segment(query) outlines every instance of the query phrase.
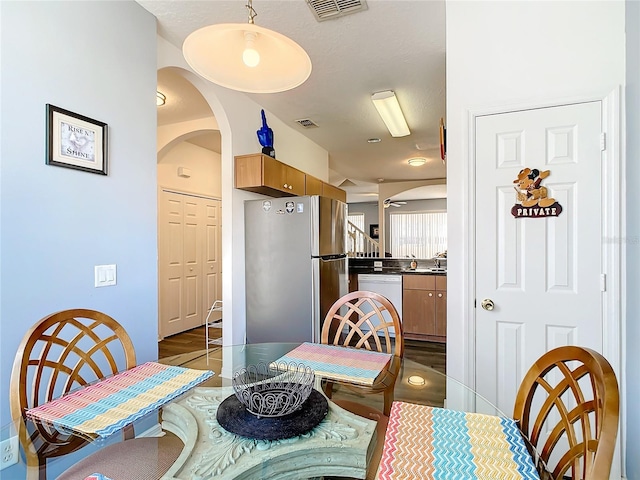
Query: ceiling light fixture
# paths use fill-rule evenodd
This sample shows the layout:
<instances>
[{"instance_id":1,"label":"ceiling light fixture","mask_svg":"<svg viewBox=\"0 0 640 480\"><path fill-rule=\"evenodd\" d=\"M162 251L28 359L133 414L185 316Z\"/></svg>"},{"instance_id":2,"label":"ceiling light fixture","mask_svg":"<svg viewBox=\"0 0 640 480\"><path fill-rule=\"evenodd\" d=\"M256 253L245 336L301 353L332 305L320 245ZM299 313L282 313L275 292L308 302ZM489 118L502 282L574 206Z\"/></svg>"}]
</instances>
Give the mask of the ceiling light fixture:
<instances>
[{"instance_id":1,"label":"ceiling light fixture","mask_svg":"<svg viewBox=\"0 0 640 480\"><path fill-rule=\"evenodd\" d=\"M379 138L370 138L366 141L369 143L380 143L381 141L381 139Z\"/></svg>"},{"instance_id":2,"label":"ceiling light fixture","mask_svg":"<svg viewBox=\"0 0 640 480\"><path fill-rule=\"evenodd\" d=\"M410 131L401 109L395 93L390 91L383 91L372 94L371 98L379 114L393 137L401 137L410 135Z\"/></svg>"},{"instance_id":3,"label":"ceiling light fixture","mask_svg":"<svg viewBox=\"0 0 640 480\"><path fill-rule=\"evenodd\" d=\"M416 386L421 386L425 384L426 382L424 378L418 375L412 375L407 380L409 384Z\"/></svg>"},{"instance_id":4,"label":"ceiling light fixture","mask_svg":"<svg viewBox=\"0 0 640 480\"><path fill-rule=\"evenodd\" d=\"M165 104L166 102L166 96L160 92L158 90L157 92L157 106L161 106Z\"/></svg>"},{"instance_id":5,"label":"ceiling light fixture","mask_svg":"<svg viewBox=\"0 0 640 480\"><path fill-rule=\"evenodd\" d=\"M296 42L277 32L255 25L254 18L257 14L252 6L252 0L247 0L248 24L220 24L204 27L191 33L183 43L183 54L187 62L195 72L213 83L235 90L250 93L272 93L290 90L304 83L310 75L312 68L309 56Z\"/></svg>"},{"instance_id":6,"label":"ceiling light fixture","mask_svg":"<svg viewBox=\"0 0 640 480\"><path fill-rule=\"evenodd\" d=\"M408 160L408 164L411 166L420 166L424 165L427 161L427 159L422 157L416 157Z\"/></svg>"}]
</instances>

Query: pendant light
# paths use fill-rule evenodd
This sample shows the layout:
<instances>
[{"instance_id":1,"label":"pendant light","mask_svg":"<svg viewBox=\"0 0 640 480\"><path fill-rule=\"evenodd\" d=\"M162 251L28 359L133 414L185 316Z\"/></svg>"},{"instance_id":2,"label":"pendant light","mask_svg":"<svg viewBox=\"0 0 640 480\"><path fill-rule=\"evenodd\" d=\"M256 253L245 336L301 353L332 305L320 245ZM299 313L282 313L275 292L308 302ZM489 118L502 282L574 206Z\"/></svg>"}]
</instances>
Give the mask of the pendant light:
<instances>
[{"instance_id":1,"label":"pendant light","mask_svg":"<svg viewBox=\"0 0 640 480\"><path fill-rule=\"evenodd\" d=\"M304 83L310 75L312 67L309 56L296 42L277 32L255 25L254 18L257 14L252 6L252 0L248 0L246 7L248 11L248 24L218 24L204 27L191 33L184 41L183 52L185 59L194 71L211 82L234 90L251 93L275 93L292 89Z\"/></svg>"}]
</instances>

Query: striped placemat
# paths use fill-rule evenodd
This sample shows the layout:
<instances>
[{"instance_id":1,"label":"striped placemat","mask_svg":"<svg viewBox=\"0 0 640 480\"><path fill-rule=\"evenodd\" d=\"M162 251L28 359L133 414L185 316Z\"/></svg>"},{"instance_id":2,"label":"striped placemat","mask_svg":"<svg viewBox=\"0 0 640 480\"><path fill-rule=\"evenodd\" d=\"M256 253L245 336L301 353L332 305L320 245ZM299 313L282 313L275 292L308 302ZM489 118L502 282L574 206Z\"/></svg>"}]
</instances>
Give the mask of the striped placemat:
<instances>
[{"instance_id":1,"label":"striped placemat","mask_svg":"<svg viewBox=\"0 0 640 480\"><path fill-rule=\"evenodd\" d=\"M58 428L65 428L92 437L106 437L169 402L213 375L213 372L160 364L155 362L147 362L52 401L26 411L27 417L40 422L46 422Z\"/></svg>"},{"instance_id":2,"label":"striped placemat","mask_svg":"<svg viewBox=\"0 0 640 480\"><path fill-rule=\"evenodd\" d=\"M341 380L364 385L372 385L377 377L389 362L391 355L383 353L347 347L305 342L277 360L273 363L301 363L313 369L316 375L329 379Z\"/></svg>"},{"instance_id":3,"label":"striped placemat","mask_svg":"<svg viewBox=\"0 0 640 480\"><path fill-rule=\"evenodd\" d=\"M378 480L436 479L495 480L539 480L539 476L515 422L511 419L495 416L457 411L401 402L393 402L385 438L384 448L378 471Z\"/></svg>"}]
</instances>

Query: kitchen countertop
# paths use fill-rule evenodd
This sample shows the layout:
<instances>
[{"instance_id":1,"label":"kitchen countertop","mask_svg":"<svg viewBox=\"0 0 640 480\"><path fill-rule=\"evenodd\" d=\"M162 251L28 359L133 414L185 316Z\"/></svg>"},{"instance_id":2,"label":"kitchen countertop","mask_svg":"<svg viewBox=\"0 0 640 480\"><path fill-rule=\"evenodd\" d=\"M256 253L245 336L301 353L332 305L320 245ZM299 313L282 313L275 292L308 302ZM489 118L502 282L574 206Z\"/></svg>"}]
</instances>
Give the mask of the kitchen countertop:
<instances>
[{"instance_id":1,"label":"kitchen countertop","mask_svg":"<svg viewBox=\"0 0 640 480\"><path fill-rule=\"evenodd\" d=\"M397 266L384 267L362 266L349 266L349 274L376 274L399 275L397 274L406 275L431 275L446 276L446 270L436 272L427 267L419 267L414 270Z\"/></svg>"}]
</instances>

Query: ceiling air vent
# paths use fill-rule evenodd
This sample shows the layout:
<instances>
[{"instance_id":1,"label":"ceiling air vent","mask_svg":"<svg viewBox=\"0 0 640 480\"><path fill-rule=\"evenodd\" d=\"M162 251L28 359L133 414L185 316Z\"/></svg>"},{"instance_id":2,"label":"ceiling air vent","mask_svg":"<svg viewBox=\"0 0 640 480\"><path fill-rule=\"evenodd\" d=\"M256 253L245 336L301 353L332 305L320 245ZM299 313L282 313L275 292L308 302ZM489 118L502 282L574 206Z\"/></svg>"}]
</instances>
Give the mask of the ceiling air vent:
<instances>
[{"instance_id":1,"label":"ceiling air vent","mask_svg":"<svg viewBox=\"0 0 640 480\"><path fill-rule=\"evenodd\" d=\"M312 121L313 120L307 119L300 119L295 121L300 125L305 128L315 128L319 126Z\"/></svg>"},{"instance_id":2,"label":"ceiling air vent","mask_svg":"<svg viewBox=\"0 0 640 480\"><path fill-rule=\"evenodd\" d=\"M318 21L322 21L339 17L367 9L367 5L365 0L307 0L307 3Z\"/></svg>"}]
</instances>

